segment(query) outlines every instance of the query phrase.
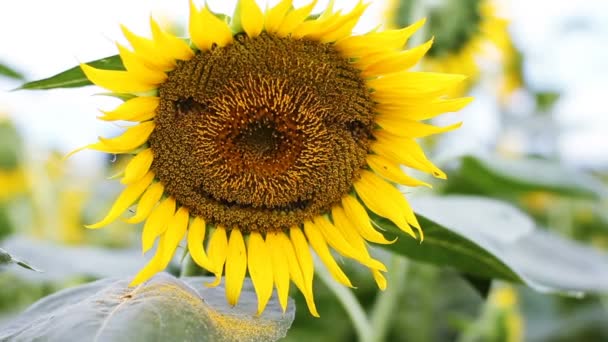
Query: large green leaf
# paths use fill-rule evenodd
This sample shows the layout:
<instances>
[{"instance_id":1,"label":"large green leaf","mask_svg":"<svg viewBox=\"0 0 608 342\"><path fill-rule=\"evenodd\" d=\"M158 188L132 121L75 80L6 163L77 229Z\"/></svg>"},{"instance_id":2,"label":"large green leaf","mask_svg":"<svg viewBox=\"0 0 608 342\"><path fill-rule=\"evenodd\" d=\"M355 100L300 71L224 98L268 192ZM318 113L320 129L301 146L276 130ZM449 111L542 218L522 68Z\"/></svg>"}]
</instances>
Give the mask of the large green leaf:
<instances>
[{"instance_id":1,"label":"large green leaf","mask_svg":"<svg viewBox=\"0 0 608 342\"><path fill-rule=\"evenodd\" d=\"M424 197L411 199L412 205L425 232L425 239L421 244L403 233L388 220L380 219L374 220L380 227L388 231L387 235L396 235L400 238L393 244L384 247L413 259L428 262L442 266L450 266L470 274L513 281L520 281L540 291L556 292L579 295L585 292L608 292L608 256L592 249L543 230L536 229L532 220L515 208L505 203L487 198L470 196L446 196L444 197Z\"/></svg>"},{"instance_id":2,"label":"large green leaf","mask_svg":"<svg viewBox=\"0 0 608 342\"><path fill-rule=\"evenodd\" d=\"M291 325L295 313L294 302L290 301L288 311L283 314L275 295L261 316L256 315L256 295L250 282L246 280L238 305L232 308L226 304L224 287L206 288L203 283L214 281L209 277L178 279L166 274L159 274L146 284L133 288L128 287L129 280L105 279L75 288L65 290L45 298L36 303L20 316L0 329L0 340L31 341L115 341L274 341L284 336Z\"/></svg>"},{"instance_id":3,"label":"large green leaf","mask_svg":"<svg viewBox=\"0 0 608 342\"><path fill-rule=\"evenodd\" d=\"M19 259L15 257L6 251L4 249L0 248L0 265L15 264L25 269L31 270L33 271L40 272L38 269Z\"/></svg>"},{"instance_id":4,"label":"large green leaf","mask_svg":"<svg viewBox=\"0 0 608 342\"><path fill-rule=\"evenodd\" d=\"M530 191L547 191L565 195L589 198L604 197L608 195L608 190L602 183L585 173L557 162L545 160L528 158L510 160L488 155L470 155L462 158L461 167L455 179L461 178L467 183L482 190L486 193L513 194Z\"/></svg>"},{"instance_id":5,"label":"large green leaf","mask_svg":"<svg viewBox=\"0 0 608 342\"><path fill-rule=\"evenodd\" d=\"M74 67L50 77L44 79L28 82L20 86L17 90L44 90L58 88L71 88L92 85L92 83L88 80L79 66ZM96 68L111 70L125 70L122 61L118 55L108 57L86 63L87 64Z\"/></svg>"},{"instance_id":6,"label":"large green leaf","mask_svg":"<svg viewBox=\"0 0 608 342\"><path fill-rule=\"evenodd\" d=\"M443 266L450 266L467 273L487 278L498 278L513 281L520 281L519 277L513 270L485 248L474 242L471 238L450 229L443 224L433 221L432 219L418 213L417 217L424 231L424 239L421 243L404 233L389 220L374 215L373 219L375 224L389 233L385 234L392 238L395 234L398 238L395 243L381 246L413 259Z\"/></svg>"}]
</instances>

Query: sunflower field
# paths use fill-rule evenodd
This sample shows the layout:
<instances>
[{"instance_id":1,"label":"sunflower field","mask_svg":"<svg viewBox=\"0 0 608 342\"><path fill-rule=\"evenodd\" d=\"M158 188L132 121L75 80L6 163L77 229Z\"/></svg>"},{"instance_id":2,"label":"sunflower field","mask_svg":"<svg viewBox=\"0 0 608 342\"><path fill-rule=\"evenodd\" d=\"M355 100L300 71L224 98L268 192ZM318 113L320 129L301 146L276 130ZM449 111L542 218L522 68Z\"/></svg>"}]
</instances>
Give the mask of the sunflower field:
<instances>
[{"instance_id":1,"label":"sunflower field","mask_svg":"<svg viewBox=\"0 0 608 342\"><path fill-rule=\"evenodd\" d=\"M25 1L0 4L0 79L0 341L460 341L608 341L608 161L603 90L608 88L605 44L608 40L608 3L599 1L405 0L214 0L52 1Z\"/></svg>"}]
</instances>

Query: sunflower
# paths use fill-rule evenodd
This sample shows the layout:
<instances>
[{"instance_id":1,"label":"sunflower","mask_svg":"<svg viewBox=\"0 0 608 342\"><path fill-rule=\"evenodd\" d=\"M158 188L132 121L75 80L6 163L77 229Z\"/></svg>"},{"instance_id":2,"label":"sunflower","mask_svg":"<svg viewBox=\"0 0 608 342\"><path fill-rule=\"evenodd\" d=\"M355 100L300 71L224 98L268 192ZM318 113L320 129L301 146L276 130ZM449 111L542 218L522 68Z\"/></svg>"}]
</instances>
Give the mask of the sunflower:
<instances>
[{"instance_id":1,"label":"sunflower","mask_svg":"<svg viewBox=\"0 0 608 342\"><path fill-rule=\"evenodd\" d=\"M359 3L349 12L334 11L331 5L317 16L310 14L317 1L296 9L286 0L263 12L253 0L240 0L233 19L190 4L189 42L166 32L151 18L151 39L121 28L132 48L117 44L126 71L97 69L85 64L80 66L91 82L112 92L135 95L112 111L103 112L102 120L135 122L121 136L101 139L87 148L109 153L132 154L121 181L126 186L104 219L88 228L100 228L119 218L129 208L137 202L136 212L125 221L133 223L145 222L142 235L143 252L149 251L158 240L155 255L133 280L133 286L144 282L168 265L183 238L195 263L217 275L216 286L224 274L227 302L236 306L247 272L258 296L258 312L262 313L275 286L281 307L286 309L290 280L303 293L311 313L318 316L313 297L314 266L311 248L337 281L352 288L352 284L334 258L331 249L368 267L381 290L385 288L385 266L369 254L367 242L385 244L391 243L372 226L368 211L391 220L406 233L422 240L422 230L409 204L394 184L417 186L427 184L404 174L400 164L445 179L445 174L429 161L414 139L455 129L458 125L435 127L418 121L464 107L471 98L447 99L443 95L463 80L465 76L407 71L431 48L431 41L406 51L402 48L410 36L423 25L423 20L402 29L351 35L351 31L368 5Z\"/></svg>"},{"instance_id":2,"label":"sunflower","mask_svg":"<svg viewBox=\"0 0 608 342\"><path fill-rule=\"evenodd\" d=\"M484 48L489 45L493 45L501 54L506 54L504 41L508 38L507 21L496 16L495 6L491 0L444 0L429 6L428 11L430 30L435 36L435 43L428 52L424 62L424 69L439 72L464 74L469 77L467 82L461 83L461 87L456 89L455 94L466 92L479 77L479 67L476 59L484 53ZM399 26L413 14L415 1L410 0L390 0L387 12L389 26Z\"/></svg>"}]
</instances>

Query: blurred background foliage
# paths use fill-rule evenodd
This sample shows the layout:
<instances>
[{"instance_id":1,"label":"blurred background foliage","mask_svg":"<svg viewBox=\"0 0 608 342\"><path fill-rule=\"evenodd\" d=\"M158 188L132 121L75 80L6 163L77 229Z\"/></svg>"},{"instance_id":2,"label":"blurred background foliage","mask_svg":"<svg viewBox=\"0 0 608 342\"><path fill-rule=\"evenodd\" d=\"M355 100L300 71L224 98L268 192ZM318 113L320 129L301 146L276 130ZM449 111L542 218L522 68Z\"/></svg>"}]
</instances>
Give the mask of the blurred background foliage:
<instances>
[{"instance_id":1,"label":"blurred background foliage","mask_svg":"<svg viewBox=\"0 0 608 342\"><path fill-rule=\"evenodd\" d=\"M456 148L472 132L466 129L424 141L432 159L437 160L450 176L448 182L434 182L434 195L465 194L497 199L516 206L533 218L537 226L604 252L608 251L608 159L591 165L562 159L559 136L563 133L556 109L562 99L559 85L530 83L528 52L519 45L508 17L500 2L487 0L387 0L382 3L381 18L386 27L400 27L422 16L427 16L427 26L414 40L422 43L434 35L434 45L419 70L464 73L470 78L456 93L473 95L486 107L467 109L458 120L481 131L486 121L474 122L481 115L492 116L492 134L481 143L473 139L474 149ZM82 227L100 217L120 190L120 184L106 180L124 168L124 159L110 156L89 165L62 159L66 149L34 144L15 124L10 113L0 111L0 246L22 258L30 250L45 272L38 275L9 265L0 272L0 322L7 320L38 299L62 289L104 277L131 275L143 262L137 251L139 231L119 222L104 230L87 230ZM402 288L390 289L395 309L385 320L385 341L608 341L608 296L599 294L576 298L539 293L523 286L479 279L454 270L402 259L397 270L390 268L389 277L402 277ZM352 341L358 337L346 312L332 291L316 277L315 295L321 319L310 317L301 294L292 292L298 308L295 321L285 341ZM385 304L370 276L361 268L346 262L344 267L358 288L353 293L370 314ZM7 89L15 88L28 74L25 67L2 62L0 53L0 74ZM375 252L389 265L395 259L383 249ZM170 269L177 276L179 264ZM177 29L181 30L178 23L167 21ZM586 149L598 149L594 145L582 146Z\"/></svg>"}]
</instances>

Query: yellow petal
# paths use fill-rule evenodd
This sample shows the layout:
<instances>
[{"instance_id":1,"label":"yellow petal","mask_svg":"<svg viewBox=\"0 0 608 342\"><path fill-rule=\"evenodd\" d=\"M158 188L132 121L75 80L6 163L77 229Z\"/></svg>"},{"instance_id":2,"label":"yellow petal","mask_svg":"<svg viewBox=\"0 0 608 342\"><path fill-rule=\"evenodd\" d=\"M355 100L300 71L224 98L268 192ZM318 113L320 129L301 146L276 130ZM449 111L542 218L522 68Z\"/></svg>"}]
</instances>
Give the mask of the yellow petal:
<instances>
[{"instance_id":1,"label":"yellow petal","mask_svg":"<svg viewBox=\"0 0 608 342\"><path fill-rule=\"evenodd\" d=\"M342 205L348 218L353 221L353 226L358 230L362 237L368 241L380 244L390 244L394 242L386 239L383 234L374 229L368 214L364 207L359 202L357 199L349 195L343 197L342 201Z\"/></svg>"},{"instance_id":2,"label":"yellow petal","mask_svg":"<svg viewBox=\"0 0 608 342\"><path fill-rule=\"evenodd\" d=\"M416 179L407 175L403 171L399 166L385 158L379 155L369 154L366 159L368 166L375 172L383 177L388 180L402 185L413 186L426 186L430 188L433 186L425 182Z\"/></svg>"},{"instance_id":3,"label":"yellow petal","mask_svg":"<svg viewBox=\"0 0 608 342\"><path fill-rule=\"evenodd\" d=\"M325 8L325 9L317 19L318 20L323 20L329 17L331 17L335 14L333 10L335 4L335 0L330 0ZM341 11L336 12L337 13Z\"/></svg>"},{"instance_id":4,"label":"yellow petal","mask_svg":"<svg viewBox=\"0 0 608 342\"><path fill-rule=\"evenodd\" d=\"M338 20L326 29L319 37L322 43L328 43L333 42L351 35L352 30L359 20L362 15L369 5L370 4L365 4L361 1L359 1L352 11L345 15L339 20Z\"/></svg>"},{"instance_id":5,"label":"yellow petal","mask_svg":"<svg viewBox=\"0 0 608 342\"><path fill-rule=\"evenodd\" d=\"M381 272L377 270L371 270L374 279L377 284L378 288L383 291L385 290L387 286L387 282L385 278Z\"/></svg>"},{"instance_id":6,"label":"yellow petal","mask_svg":"<svg viewBox=\"0 0 608 342\"><path fill-rule=\"evenodd\" d=\"M208 257L203 247L204 240L206 231L206 225L205 221L201 218L197 216L193 220L190 225L187 239L188 245L188 249L192 258L199 266L204 268L208 270L213 273L218 273L210 259Z\"/></svg>"},{"instance_id":7,"label":"yellow petal","mask_svg":"<svg viewBox=\"0 0 608 342\"><path fill-rule=\"evenodd\" d=\"M184 40L173 35L165 31L160 26L151 16L150 18L150 24L153 38L159 51L169 59L190 60L194 56L194 52L192 50Z\"/></svg>"},{"instance_id":8,"label":"yellow petal","mask_svg":"<svg viewBox=\"0 0 608 342\"><path fill-rule=\"evenodd\" d=\"M189 214L188 209L184 207L180 207L175 213L169 220L167 229L164 234L164 238L166 243L166 248L164 251L164 259L168 263L172 258L174 254L175 250L179 244L185 237L189 221Z\"/></svg>"},{"instance_id":9,"label":"yellow petal","mask_svg":"<svg viewBox=\"0 0 608 342\"><path fill-rule=\"evenodd\" d=\"M240 6L240 19L242 27L246 34L250 37L254 37L258 36L261 32L264 26L264 16L261 10L254 0L240 0L237 6Z\"/></svg>"},{"instance_id":10,"label":"yellow petal","mask_svg":"<svg viewBox=\"0 0 608 342\"><path fill-rule=\"evenodd\" d=\"M368 81L367 85L374 90L372 97L377 101L382 102L387 100L434 97L447 93L467 78L463 75L426 72L415 72L405 71L385 75Z\"/></svg>"},{"instance_id":11,"label":"yellow petal","mask_svg":"<svg viewBox=\"0 0 608 342\"><path fill-rule=\"evenodd\" d=\"M309 310L315 317L319 317L314 301L313 290L314 266L312 256L311 256L308 244L304 235L299 227L292 227L290 230L290 238L294 252L297 258L298 265L302 273L303 284L303 288L300 289L305 296Z\"/></svg>"},{"instance_id":12,"label":"yellow petal","mask_svg":"<svg viewBox=\"0 0 608 342\"><path fill-rule=\"evenodd\" d=\"M151 260L135 277L129 286L136 286L146 281L159 272L165 269L173 258L176 249L179 243L183 238L185 234L188 221L188 211L182 207L175 214L171 219L169 223L169 228L166 233L161 236L155 255Z\"/></svg>"},{"instance_id":13,"label":"yellow petal","mask_svg":"<svg viewBox=\"0 0 608 342\"><path fill-rule=\"evenodd\" d=\"M372 172L368 171L361 171L361 177L354 185L356 192L369 209L378 215L387 218L397 225L401 230L416 238L416 235L410 226L414 226L420 233L422 239L422 232L413 211L402 194L393 186L383 180Z\"/></svg>"},{"instance_id":14,"label":"yellow petal","mask_svg":"<svg viewBox=\"0 0 608 342\"><path fill-rule=\"evenodd\" d=\"M330 252L323 236L316 226L311 221L306 221L304 224L304 230L310 244L336 281L348 287L353 287L350 281L338 265Z\"/></svg>"},{"instance_id":15,"label":"yellow petal","mask_svg":"<svg viewBox=\"0 0 608 342\"><path fill-rule=\"evenodd\" d=\"M125 174L120 183L126 184L130 184L142 178L149 170L153 160L153 151L149 148L140 152L134 157L131 160L125 169Z\"/></svg>"},{"instance_id":16,"label":"yellow petal","mask_svg":"<svg viewBox=\"0 0 608 342\"><path fill-rule=\"evenodd\" d=\"M359 69L363 70L362 75L364 77L369 77L382 75L388 73L398 72L406 70L414 66L426 53L432 45L434 39L432 39L425 43L409 50L376 55L376 58L362 58L355 64Z\"/></svg>"},{"instance_id":17,"label":"yellow petal","mask_svg":"<svg viewBox=\"0 0 608 342\"><path fill-rule=\"evenodd\" d=\"M332 220L334 225L336 229L340 231L349 244L363 254L369 255L368 253L367 246L364 239L356 229L346 214L344 210L341 206L334 206L332 209Z\"/></svg>"},{"instance_id":18,"label":"yellow petal","mask_svg":"<svg viewBox=\"0 0 608 342\"><path fill-rule=\"evenodd\" d=\"M290 277L288 264L280 241L276 233L268 233L266 237L266 243L271 254L272 270L275 287L276 285L280 305L285 313L288 302L289 284Z\"/></svg>"},{"instance_id":19,"label":"yellow petal","mask_svg":"<svg viewBox=\"0 0 608 342\"><path fill-rule=\"evenodd\" d=\"M288 236L282 232L276 235L276 243L279 244L282 250L285 254L285 258L288 263L290 278L298 288L305 288L304 280L300 266L291 241L290 241Z\"/></svg>"},{"instance_id":20,"label":"yellow petal","mask_svg":"<svg viewBox=\"0 0 608 342\"><path fill-rule=\"evenodd\" d=\"M135 34L123 25L121 25L122 33L133 48L135 52L146 64L150 68L162 71L167 71L172 70L175 66L175 59L165 54L156 43L156 42L150 39L139 36Z\"/></svg>"},{"instance_id":21,"label":"yellow petal","mask_svg":"<svg viewBox=\"0 0 608 342\"><path fill-rule=\"evenodd\" d=\"M150 135L155 127L155 123L152 121L148 121L128 128L122 135L114 138L99 138L101 143L109 148L124 151L128 151L136 149L147 142Z\"/></svg>"},{"instance_id":22,"label":"yellow petal","mask_svg":"<svg viewBox=\"0 0 608 342\"><path fill-rule=\"evenodd\" d=\"M354 248L343 235L339 229L338 229L324 217L317 217L313 220L314 224L322 234L326 242L334 249L344 256L352 258L366 266L375 269L386 271L386 267L381 263L376 260L371 259L366 249L362 250Z\"/></svg>"},{"instance_id":23,"label":"yellow petal","mask_svg":"<svg viewBox=\"0 0 608 342\"><path fill-rule=\"evenodd\" d=\"M400 137L388 134L381 130L378 130L373 133L377 140L371 144L372 151L394 162L426 172L438 178L443 179L447 178L446 174L431 162L425 155L423 151L414 139L410 138Z\"/></svg>"},{"instance_id":24,"label":"yellow petal","mask_svg":"<svg viewBox=\"0 0 608 342\"><path fill-rule=\"evenodd\" d=\"M274 276L272 266L272 258L269 249L261 235L257 232L253 232L249 235L248 246L248 269L258 300L258 305L257 314L260 315L264 310L272 294Z\"/></svg>"},{"instance_id":25,"label":"yellow petal","mask_svg":"<svg viewBox=\"0 0 608 342\"><path fill-rule=\"evenodd\" d=\"M122 154L131 153L134 151L131 149L129 150L113 148L105 145L102 141L93 144L90 144L72 151L66 155L66 159L70 157L74 154L85 149L89 149L103 152L107 153L118 154Z\"/></svg>"},{"instance_id":26,"label":"yellow petal","mask_svg":"<svg viewBox=\"0 0 608 342\"><path fill-rule=\"evenodd\" d=\"M319 37L325 32L327 32L327 28L333 26L333 24L340 20L342 17L339 12L333 13L333 0L331 0L325 10L317 19L309 20L304 21L301 25L294 29L291 36L295 38L303 38L307 37L313 39L319 40Z\"/></svg>"},{"instance_id":27,"label":"yellow petal","mask_svg":"<svg viewBox=\"0 0 608 342\"><path fill-rule=\"evenodd\" d=\"M154 178L153 172L148 172L142 179L126 187L124 191L119 196L114 203L112 207L104 219L97 223L90 225L85 226L92 229L100 228L107 225L115 220L136 201L152 182Z\"/></svg>"},{"instance_id":28,"label":"yellow petal","mask_svg":"<svg viewBox=\"0 0 608 342\"><path fill-rule=\"evenodd\" d=\"M398 119L403 118L413 120L424 120L432 118L440 114L451 112L455 112L460 110L470 103L474 99L471 97L463 97L465 98L447 99L441 98L430 101L425 101L414 104L407 103L401 100L390 101L379 103L376 108L377 112L383 116L387 117L389 116Z\"/></svg>"},{"instance_id":29,"label":"yellow petal","mask_svg":"<svg viewBox=\"0 0 608 342\"><path fill-rule=\"evenodd\" d=\"M363 238L354 227L346 215L343 208L339 206L335 206L332 210L332 217L335 227L342 232L342 235L347 239L349 244L367 258L371 259L367 246ZM370 267L370 270L380 289L383 290L386 288L386 281L380 271L386 271L386 267L382 264L382 269ZM385 283L381 283L383 279Z\"/></svg>"},{"instance_id":30,"label":"yellow petal","mask_svg":"<svg viewBox=\"0 0 608 342\"><path fill-rule=\"evenodd\" d=\"M307 288L302 273L292 242L289 239L284 233L278 233L278 240L282 247L286 258L289 270L290 278L302 293L304 296L309 310L314 317L319 317L314 300L312 289Z\"/></svg>"},{"instance_id":31,"label":"yellow petal","mask_svg":"<svg viewBox=\"0 0 608 342\"><path fill-rule=\"evenodd\" d=\"M164 190L162 183L156 182L149 186L145 193L141 197L139 201L137 206L137 210L135 215L123 221L133 224L141 222L145 220L150 214L152 210L161 198L163 194Z\"/></svg>"},{"instance_id":32,"label":"yellow petal","mask_svg":"<svg viewBox=\"0 0 608 342\"><path fill-rule=\"evenodd\" d=\"M317 2L317 0L313 0L311 3L300 8L288 12L278 29L275 31L278 36L284 37L288 35L293 32L295 28L296 28L306 20L310 14Z\"/></svg>"},{"instance_id":33,"label":"yellow petal","mask_svg":"<svg viewBox=\"0 0 608 342\"><path fill-rule=\"evenodd\" d=\"M152 211L149 216L144 225L142 233L142 252L146 253L154 244L155 239L160 235L164 233L167 228L169 220L174 216L176 203L174 197L169 197L164 200L156 207Z\"/></svg>"},{"instance_id":34,"label":"yellow petal","mask_svg":"<svg viewBox=\"0 0 608 342\"><path fill-rule=\"evenodd\" d=\"M149 119L153 118L159 103L159 98L150 96L142 96L140 97L135 97L126 101L112 111L103 112L104 116L99 117L99 119L107 121L123 120L126 121L137 121L133 119L143 117Z\"/></svg>"},{"instance_id":35,"label":"yellow petal","mask_svg":"<svg viewBox=\"0 0 608 342\"><path fill-rule=\"evenodd\" d=\"M123 64L132 77L144 83L158 85L165 81L167 79L167 75L165 72L147 67L143 59L142 59L135 53L120 44L116 43Z\"/></svg>"},{"instance_id":36,"label":"yellow petal","mask_svg":"<svg viewBox=\"0 0 608 342\"><path fill-rule=\"evenodd\" d=\"M292 0L282 0L276 5L265 13L265 21L264 25L266 31L270 33L274 33L278 30L286 15L290 9L292 5Z\"/></svg>"},{"instance_id":37,"label":"yellow petal","mask_svg":"<svg viewBox=\"0 0 608 342\"><path fill-rule=\"evenodd\" d=\"M207 284L207 286L214 287L220 284L221 280L222 273L226 259L228 246L228 241L225 228L221 226L217 226L210 238L208 245L207 253L212 264L215 270L217 270L216 276L216 280L212 283Z\"/></svg>"},{"instance_id":38,"label":"yellow petal","mask_svg":"<svg viewBox=\"0 0 608 342\"><path fill-rule=\"evenodd\" d=\"M336 42L335 46L347 56L355 57L359 57L396 50L401 50L409 38L425 23L425 19L422 19L417 22L405 28L398 30L390 30L378 32L373 32L362 35L349 36Z\"/></svg>"},{"instance_id":39,"label":"yellow petal","mask_svg":"<svg viewBox=\"0 0 608 342\"><path fill-rule=\"evenodd\" d=\"M166 249L164 240L164 236L161 236L155 255L153 257L143 269L139 271L132 281L128 286L136 286L148 280L152 277L157 273L164 269L163 261L164 251Z\"/></svg>"},{"instance_id":40,"label":"yellow petal","mask_svg":"<svg viewBox=\"0 0 608 342\"><path fill-rule=\"evenodd\" d=\"M462 126L462 122L443 127L439 127L422 123L417 121L405 119L393 119L395 117L379 115L376 118L376 123L389 133L392 134L403 137L420 138L432 135L448 132Z\"/></svg>"},{"instance_id":41,"label":"yellow petal","mask_svg":"<svg viewBox=\"0 0 608 342\"><path fill-rule=\"evenodd\" d=\"M247 264L247 253L244 241L241 233L239 229L236 228L231 230L228 243L225 267L225 275L226 297L229 304L235 306L238 302L242 288L245 276Z\"/></svg>"},{"instance_id":42,"label":"yellow petal","mask_svg":"<svg viewBox=\"0 0 608 342\"><path fill-rule=\"evenodd\" d=\"M94 84L114 92L121 93L135 93L149 91L157 88L157 85L151 83L143 82L135 77L132 72L119 70L111 70L97 69L85 64L79 64L86 77Z\"/></svg>"},{"instance_id":43,"label":"yellow petal","mask_svg":"<svg viewBox=\"0 0 608 342\"><path fill-rule=\"evenodd\" d=\"M210 12L206 6L199 11L192 0L190 2L190 22L189 29L192 42L197 46L199 50L204 51L209 50L214 43L221 47L232 42L232 33L228 25L223 21Z\"/></svg>"}]
</instances>

